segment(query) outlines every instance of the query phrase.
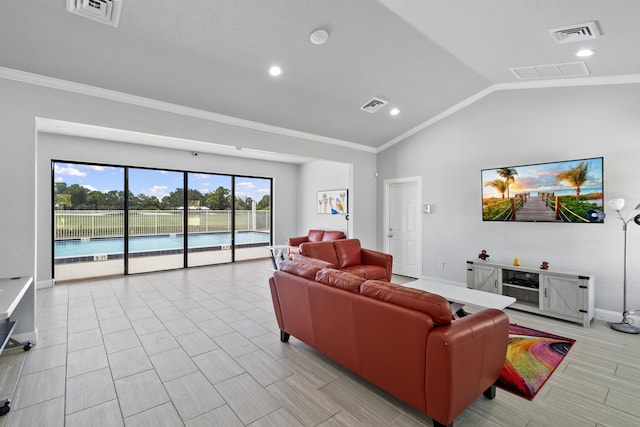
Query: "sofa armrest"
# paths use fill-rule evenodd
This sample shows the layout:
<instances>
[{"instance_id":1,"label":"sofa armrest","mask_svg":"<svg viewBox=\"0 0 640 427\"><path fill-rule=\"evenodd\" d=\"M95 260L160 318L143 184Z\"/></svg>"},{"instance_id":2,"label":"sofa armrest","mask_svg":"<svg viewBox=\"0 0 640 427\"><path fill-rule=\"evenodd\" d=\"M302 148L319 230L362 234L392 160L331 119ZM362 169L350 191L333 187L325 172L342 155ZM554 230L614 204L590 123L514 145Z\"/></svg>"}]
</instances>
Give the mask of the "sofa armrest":
<instances>
[{"instance_id":1,"label":"sofa armrest","mask_svg":"<svg viewBox=\"0 0 640 427\"><path fill-rule=\"evenodd\" d=\"M505 360L508 341L508 331L509 323L508 316L502 311L494 309L486 309L454 321L449 325L438 327L429 333L427 344L427 355L426 380L427 412L436 420L445 425L449 424L479 396L492 386L500 376Z\"/></svg>"},{"instance_id":2,"label":"sofa armrest","mask_svg":"<svg viewBox=\"0 0 640 427\"><path fill-rule=\"evenodd\" d=\"M292 237L288 239L288 246L290 247L288 250L288 258L292 260L294 255L299 253L299 245L303 243L308 242L308 236L300 236L298 237Z\"/></svg>"},{"instance_id":3,"label":"sofa armrest","mask_svg":"<svg viewBox=\"0 0 640 427\"><path fill-rule=\"evenodd\" d=\"M280 329L283 330L283 326L282 313L279 299L277 289L275 285L274 277L269 277L269 283L272 300L276 317L277 323Z\"/></svg>"},{"instance_id":4,"label":"sofa armrest","mask_svg":"<svg viewBox=\"0 0 640 427\"><path fill-rule=\"evenodd\" d=\"M391 280L393 259L392 255L369 249L361 248L361 261L363 265L374 265L381 266L385 268L387 272L386 276L386 280L390 282Z\"/></svg>"},{"instance_id":5,"label":"sofa armrest","mask_svg":"<svg viewBox=\"0 0 640 427\"><path fill-rule=\"evenodd\" d=\"M301 236L297 237L292 237L288 239L288 245L290 246L294 246L296 247L305 242L308 242L308 236Z\"/></svg>"}]
</instances>

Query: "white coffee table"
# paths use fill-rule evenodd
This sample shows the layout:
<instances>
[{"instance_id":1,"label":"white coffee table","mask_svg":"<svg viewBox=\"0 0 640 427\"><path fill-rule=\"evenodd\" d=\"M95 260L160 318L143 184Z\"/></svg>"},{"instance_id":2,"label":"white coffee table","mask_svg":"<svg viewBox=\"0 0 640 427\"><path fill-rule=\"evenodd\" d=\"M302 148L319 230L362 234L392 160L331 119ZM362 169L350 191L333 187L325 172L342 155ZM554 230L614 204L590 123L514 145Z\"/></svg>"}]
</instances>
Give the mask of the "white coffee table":
<instances>
[{"instance_id":1,"label":"white coffee table","mask_svg":"<svg viewBox=\"0 0 640 427\"><path fill-rule=\"evenodd\" d=\"M516 299L512 297L471 289L464 287L428 280L420 279L415 281L409 282L402 285L408 287L423 290L432 293L440 295L445 298L450 302L465 305L471 305L488 308L503 309L514 303Z\"/></svg>"},{"instance_id":2,"label":"white coffee table","mask_svg":"<svg viewBox=\"0 0 640 427\"><path fill-rule=\"evenodd\" d=\"M288 250L292 247L288 245L274 245L272 246L266 246L266 249L269 250L273 268L274 271L279 269L280 263L288 258Z\"/></svg>"}]
</instances>

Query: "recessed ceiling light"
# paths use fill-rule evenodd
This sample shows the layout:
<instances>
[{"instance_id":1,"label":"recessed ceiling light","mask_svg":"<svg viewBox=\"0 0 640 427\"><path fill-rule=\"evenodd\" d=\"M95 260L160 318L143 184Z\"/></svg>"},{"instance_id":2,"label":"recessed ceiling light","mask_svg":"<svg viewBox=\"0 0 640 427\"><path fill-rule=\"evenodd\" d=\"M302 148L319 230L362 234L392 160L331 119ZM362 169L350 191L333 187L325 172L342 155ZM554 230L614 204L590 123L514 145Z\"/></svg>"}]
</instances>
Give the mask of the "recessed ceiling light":
<instances>
[{"instance_id":1,"label":"recessed ceiling light","mask_svg":"<svg viewBox=\"0 0 640 427\"><path fill-rule=\"evenodd\" d=\"M400 112L401 111L397 108L392 108L390 111L390 115L395 116L399 114Z\"/></svg>"},{"instance_id":2,"label":"recessed ceiling light","mask_svg":"<svg viewBox=\"0 0 640 427\"><path fill-rule=\"evenodd\" d=\"M282 70L280 66L274 65L269 70L269 74L272 76L278 76L282 74Z\"/></svg>"},{"instance_id":3,"label":"recessed ceiling light","mask_svg":"<svg viewBox=\"0 0 640 427\"><path fill-rule=\"evenodd\" d=\"M575 53L575 55L578 57L589 57L595 54L596 52L595 50L589 49L583 49Z\"/></svg>"},{"instance_id":4,"label":"recessed ceiling light","mask_svg":"<svg viewBox=\"0 0 640 427\"><path fill-rule=\"evenodd\" d=\"M310 35L310 40L313 44L317 45L321 45L325 43L328 39L329 35L327 31L322 29L320 29L313 31Z\"/></svg>"}]
</instances>

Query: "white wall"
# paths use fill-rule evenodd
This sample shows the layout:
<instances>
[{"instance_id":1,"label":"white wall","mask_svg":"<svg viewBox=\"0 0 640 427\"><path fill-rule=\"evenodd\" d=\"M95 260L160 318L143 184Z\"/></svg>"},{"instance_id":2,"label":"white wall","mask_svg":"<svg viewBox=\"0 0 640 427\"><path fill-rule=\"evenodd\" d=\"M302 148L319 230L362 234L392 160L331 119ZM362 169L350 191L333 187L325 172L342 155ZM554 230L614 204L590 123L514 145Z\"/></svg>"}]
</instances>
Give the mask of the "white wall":
<instances>
[{"instance_id":1,"label":"white wall","mask_svg":"<svg viewBox=\"0 0 640 427\"><path fill-rule=\"evenodd\" d=\"M349 212L351 212L353 191L351 165L342 163L323 161L318 161L305 164L300 166L300 176L298 192L298 236L305 235L309 229L342 230L348 237L355 237L351 228L351 221L346 220L347 216L341 215L318 214L316 210L316 191L327 190L349 189Z\"/></svg>"},{"instance_id":2,"label":"white wall","mask_svg":"<svg viewBox=\"0 0 640 427\"><path fill-rule=\"evenodd\" d=\"M50 167L37 166L36 129L35 118L40 117L124 130L248 148L279 153L285 153L331 161L353 164L353 191L364 195L353 200L353 230L369 245L375 245L376 217L369 214L375 211L375 181L364 177L372 177L376 165L375 154L361 150L217 122L209 119L167 111L151 102L139 102L148 106L134 105L124 96L113 96L97 91L100 97L76 93L73 85L62 84L58 86L71 87L71 91L55 89L44 86L4 79L0 79L0 180L3 192L3 207L0 211L0 277L30 275L41 281L36 274L37 256L39 252L37 238L41 233L50 234L50 223L45 224L36 220L36 212L49 211L49 202L43 205L43 199L36 193L40 175L50 176ZM152 147L131 146L135 159L145 158L157 166L188 163L180 161L177 153L156 155L159 151ZM90 158L98 162L122 157L122 163L126 164L128 153L102 148ZM276 223L275 234L278 239L299 229L296 218L285 225ZM275 198L283 195L276 194L273 201L280 211L279 202ZM286 208L295 210L295 205L289 204ZM49 84L45 78L41 84ZM356 212L367 212L358 216Z\"/></svg>"},{"instance_id":3,"label":"white wall","mask_svg":"<svg viewBox=\"0 0 640 427\"><path fill-rule=\"evenodd\" d=\"M594 273L596 277L596 308L622 312L623 236L621 224L609 209L605 224L506 223L490 223L481 221L481 169L604 156L604 201L623 196L631 207L640 202L640 85L618 85L499 91L378 154L378 207L382 210L382 183L384 179L419 175L423 177L423 203L433 204L433 215L423 215L423 275L462 283L466 281L465 259L476 259L481 249L486 249L494 261L511 262L517 256L524 265L537 267L545 259L555 269ZM640 308L640 228L631 223L629 231L629 308ZM382 238L382 214L378 218L379 242ZM438 269L438 260L445 260L445 269Z\"/></svg>"}]
</instances>

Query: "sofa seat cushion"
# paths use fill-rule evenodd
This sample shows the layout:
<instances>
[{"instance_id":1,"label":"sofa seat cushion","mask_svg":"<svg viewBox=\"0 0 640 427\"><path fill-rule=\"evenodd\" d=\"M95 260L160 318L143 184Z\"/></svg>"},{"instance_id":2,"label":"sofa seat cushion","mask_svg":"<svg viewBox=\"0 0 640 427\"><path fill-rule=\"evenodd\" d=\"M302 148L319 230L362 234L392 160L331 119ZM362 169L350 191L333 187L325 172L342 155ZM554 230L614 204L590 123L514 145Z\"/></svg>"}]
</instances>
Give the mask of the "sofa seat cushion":
<instances>
[{"instance_id":1,"label":"sofa seat cushion","mask_svg":"<svg viewBox=\"0 0 640 427\"><path fill-rule=\"evenodd\" d=\"M367 280L380 280L387 281L387 271L384 267L375 265L354 265L343 269L344 271L361 277Z\"/></svg>"},{"instance_id":2,"label":"sofa seat cushion","mask_svg":"<svg viewBox=\"0 0 640 427\"><path fill-rule=\"evenodd\" d=\"M340 270L325 268L317 272L315 276L315 281L322 283L338 288L346 290L351 292L358 293L361 285L366 280L363 278Z\"/></svg>"},{"instance_id":3,"label":"sofa seat cushion","mask_svg":"<svg viewBox=\"0 0 640 427\"><path fill-rule=\"evenodd\" d=\"M346 239L342 240L337 240L333 242L338 262L339 267L343 269L347 267L358 265L362 264L361 251L361 247L359 239Z\"/></svg>"},{"instance_id":4,"label":"sofa seat cushion","mask_svg":"<svg viewBox=\"0 0 640 427\"><path fill-rule=\"evenodd\" d=\"M300 254L312 258L318 259L329 263L336 267L341 267L336 256L336 252L334 249L333 242L327 241L325 242L316 242L302 243L300 246Z\"/></svg>"},{"instance_id":5,"label":"sofa seat cushion","mask_svg":"<svg viewBox=\"0 0 640 427\"><path fill-rule=\"evenodd\" d=\"M279 270L282 271L311 280L315 280L316 273L321 270L321 268L311 263L302 262L298 261L288 261L286 260L280 263Z\"/></svg>"},{"instance_id":6,"label":"sofa seat cushion","mask_svg":"<svg viewBox=\"0 0 640 427\"><path fill-rule=\"evenodd\" d=\"M360 286L360 294L397 305L423 312L431 317L435 325L443 325L450 324L452 320L451 308L449 302L441 296L424 291L398 285L383 281L372 280L368 280Z\"/></svg>"}]
</instances>

